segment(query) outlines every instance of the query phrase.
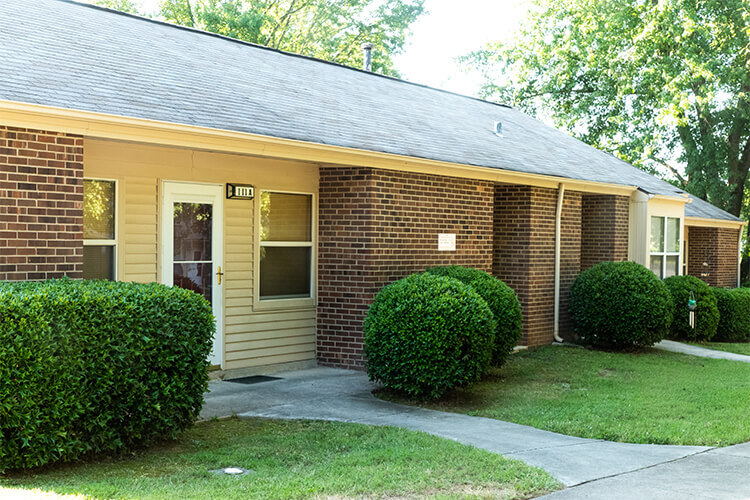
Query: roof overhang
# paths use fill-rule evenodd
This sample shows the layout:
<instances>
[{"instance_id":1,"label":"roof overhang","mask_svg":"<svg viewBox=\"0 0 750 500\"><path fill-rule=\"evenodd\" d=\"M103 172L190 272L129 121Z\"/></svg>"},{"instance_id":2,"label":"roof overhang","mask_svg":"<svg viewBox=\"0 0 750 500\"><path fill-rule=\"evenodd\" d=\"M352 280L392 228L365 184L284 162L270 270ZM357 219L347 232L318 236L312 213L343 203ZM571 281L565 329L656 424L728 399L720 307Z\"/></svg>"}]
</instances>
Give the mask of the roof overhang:
<instances>
[{"instance_id":1,"label":"roof overhang","mask_svg":"<svg viewBox=\"0 0 750 500\"><path fill-rule=\"evenodd\" d=\"M684 222L685 226L709 227L720 228L740 229L749 223L746 221L736 221L721 219L717 219L694 217L685 217Z\"/></svg>"},{"instance_id":2,"label":"roof overhang","mask_svg":"<svg viewBox=\"0 0 750 500\"><path fill-rule=\"evenodd\" d=\"M635 186L593 182L589 181L438 161L427 159L267 136L255 134L77 110L26 103L0 100L0 124L13 127L63 132L90 137L196 149L309 162L317 164L328 164L357 166L431 174L551 188L558 188L561 182L570 190L586 192L629 196L636 190Z\"/></svg>"}]
</instances>

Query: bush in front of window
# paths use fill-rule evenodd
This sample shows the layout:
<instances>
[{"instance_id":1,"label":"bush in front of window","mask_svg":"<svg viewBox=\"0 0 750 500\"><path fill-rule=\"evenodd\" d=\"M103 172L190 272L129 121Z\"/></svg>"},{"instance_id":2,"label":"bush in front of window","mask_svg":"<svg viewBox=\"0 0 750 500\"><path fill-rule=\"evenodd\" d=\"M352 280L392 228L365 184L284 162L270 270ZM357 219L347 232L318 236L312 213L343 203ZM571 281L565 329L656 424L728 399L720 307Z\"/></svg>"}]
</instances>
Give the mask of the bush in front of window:
<instances>
[{"instance_id":1,"label":"bush in front of window","mask_svg":"<svg viewBox=\"0 0 750 500\"><path fill-rule=\"evenodd\" d=\"M492 363L496 367L502 366L521 338L522 330L522 313L520 303L514 291L502 281L481 270L459 266L444 266L431 268L426 271L431 274L453 278L471 286L487 303L491 310L497 323Z\"/></svg>"},{"instance_id":2,"label":"bush in front of window","mask_svg":"<svg viewBox=\"0 0 750 500\"><path fill-rule=\"evenodd\" d=\"M719 322L719 313L716 298L708 284L693 276L684 275L668 277L664 281L672 297L674 305L674 319L671 327L670 336L677 339L700 341L707 341L713 338L716 333ZM688 302L691 298L691 292L696 301L695 318L694 327L690 327Z\"/></svg>"},{"instance_id":3,"label":"bush in front of window","mask_svg":"<svg viewBox=\"0 0 750 500\"><path fill-rule=\"evenodd\" d=\"M496 324L491 310L482 297L469 286L455 279L427 274L415 274L384 287L376 296L364 323L366 361L368 374L371 380L380 382L389 389L422 399L438 399L449 390L467 385L479 379L491 362Z\"/></svg>"},{"instance_id":4,"label":"bush in front of window","mask_svg":"<svg viewBox=\"0 0 750 500\"><path fill-rule=\"evenodd\" d=\"M201 296L189 291L157 284L142 284L99 281L74 281L66 279L41 283L0 283L0 470L36 467L59 461L67 461L98 452L125 452L160 438L171 438L194 422L201 408L207 384L208 357L215 327L211 307Z\"/></svg>"},{"instance_id":5,"label":"bush in front of window","mask_svg":"<svg viewBox=\"0 0 750 500\"><path fill-rule=\"evenodd\" d=\"M716 334L712 340L722 342L746 342L750 341L750 289L744 288L733 289L717 288L710 288L717 301L717 305L719 313L719 322Z\"/></svg>"},{"instance_id":6,"label":"bush in front of window","mask_svg":"<svg viewBox=\"0 0 750 500\"><path fill-rule=\"evenodd\" d=\"M634 262L604 262L584 271L576 278L571 288L569 310L575 329L582 343L614 350L629 350L653 345L666 337L672 322L673 303L665 284L651 271L643 266Z\"/></svg>"}]
</instances>

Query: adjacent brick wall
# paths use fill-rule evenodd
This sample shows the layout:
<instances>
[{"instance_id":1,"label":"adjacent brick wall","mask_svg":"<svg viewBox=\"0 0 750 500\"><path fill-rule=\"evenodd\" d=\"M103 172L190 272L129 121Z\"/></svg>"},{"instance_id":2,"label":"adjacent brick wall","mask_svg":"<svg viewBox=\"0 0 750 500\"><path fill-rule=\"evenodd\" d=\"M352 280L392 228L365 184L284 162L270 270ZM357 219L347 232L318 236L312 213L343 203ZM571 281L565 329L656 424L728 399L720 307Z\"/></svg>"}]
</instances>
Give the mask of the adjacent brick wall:
<instances>
[{"instance_id":1,"label":"adjacent brick wall","mask_svg":"<svg viewBox=\"0 0 750 500\"><path fill-rule=\"evenodd\" d=\"M494 205L494 247L493 274L505 282L516 291L523 309L524 325L521 343L532 346L547 344L553 342L554 310L554 265L555 219L557 195L557 190L521 185L497 184L495 188ZM561 225L561 285L560 334L568 334L570 326L567 313L569 287L580 271L581 241L581 193L569 191L565 195Z\"/></svg>"},{"instance_id":2,"label":"adjacent brick wall","mask_svg":"<svg viewBox=\"0 0 750 500\"><path fill-rule=\"evenodd\" d=\"M734 229L691 226L687 226L688 234L688 274L698 277L712 286L717 286L735 288L737 283L738 247L739 231ZM706 271L709 276L702 276ZM703 266L704 261L709 266Z\"/></svg>"},{"instance_id":3,"label":"adjacent brick wall","mask_svg":"<svg viewBox=\"0 0 750 500\"><path fill-rule=\"evenodd\" d=\"M559 331L560 335L567 339L572 338L573 334L573 328L568 311L570 288L581 270L582 244L582 193L574 191L566 191L564 199L561 226L561 256L560 279L560 316Z\"/></svg>"},{"instance_id":4,"label":"adjacent brick wall","mask_svg":"<svg viewBox=\"0 0 750 500\"><path fill-rule=\"evenodd\" d=\"M65 276L79 279L82 275L83 163L83 137L68 134L0 126L0 280L40 280Z\"/></svg>"},{"instance_id":5,"label":"adjacent brick wall","mask_svg":"<svg viewBox=\"0 0 750 500\"><path fill-rule=\"evenodd\" d=\"M320 171L319 208L318 299L318 327L317 346L319 363L356 369L363 366L362 324L368 307L375 295L384 285L430 266L454 264L479 268L489 272L492 264L493 183L465 179L352 167L321 167ZM437 237L438 233L456 233L457 245L455 252L437 252Z\"/></svg>"},{"instance_id":6,"label":"adjacent brick wall","mask_svg":"<svg viewBox=\"0 0 750 500\"><path fill-rule=\"evenodd\" d=\"M626 196L591 194L583 194L582 203L581 270L587 269L598 263L608 261L625 261L628 257L629 211L630 199Z\"/></svg>"}]
</instances>

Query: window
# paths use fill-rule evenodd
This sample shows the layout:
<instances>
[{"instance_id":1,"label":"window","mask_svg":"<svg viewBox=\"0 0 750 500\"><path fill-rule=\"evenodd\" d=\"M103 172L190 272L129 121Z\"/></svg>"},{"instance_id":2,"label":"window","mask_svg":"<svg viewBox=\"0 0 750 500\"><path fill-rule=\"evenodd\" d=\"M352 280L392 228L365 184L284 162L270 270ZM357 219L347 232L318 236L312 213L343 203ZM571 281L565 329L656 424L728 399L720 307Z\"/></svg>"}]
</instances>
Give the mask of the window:
<instances>
[{"instance_id":1,"label":"window","mask_svg":"<svg viewBox=\"0 0 750 500\"><path fill-rule=\"evenodd\" d=\"M680 260L680 219L671 217L660 217L652 216L651 221L650 248L650 269L660 278L665 278L679 274Z\"/></svg>"},{"instance_id":2,"label":"window","mask_svg":"<svg viewBox=\"0 0 750 500\"><path fill-rule=\"evenodd\" d=\"M84 179L83 231L84 235L83 274L83 279L101 279L114 280L116 276L116 185L115 181Z\"/></svg>"},{"instance_id":3,"label":"window","mask_svg":"<svg viewBox=\"0 0 750 500\"><path fill-rule=\"evenodd\" d=\"M312 297L313 226L312 207L312 195L274 192L260 192L260 203L259 296L260 300L306 298Z\"/></svg>"}]
</instances>

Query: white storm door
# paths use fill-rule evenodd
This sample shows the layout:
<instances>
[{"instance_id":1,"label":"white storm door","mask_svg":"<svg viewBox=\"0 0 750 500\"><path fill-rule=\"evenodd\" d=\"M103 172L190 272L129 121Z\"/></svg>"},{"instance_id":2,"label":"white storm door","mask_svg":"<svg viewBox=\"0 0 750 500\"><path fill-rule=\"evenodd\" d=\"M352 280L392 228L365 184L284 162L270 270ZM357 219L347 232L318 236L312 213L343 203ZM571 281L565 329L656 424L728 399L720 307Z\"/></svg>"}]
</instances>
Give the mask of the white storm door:
<instances>
[{"instance_id":1,"label":"white storm door","mask_svg":"<svg viewBox=\"0 0 750 500\"><path fill-rule=\"evenodd\" d=\"M170 286L177 286L191 290L201 295L211 303L216 322L216 332L213 342L213 348L209 358L213 366L223 367L222 304L222 269L223 187L219 185L196 184L165 181L163 185L162 222L162 250L161 283Z\"/></svg>"}]
</instances>

